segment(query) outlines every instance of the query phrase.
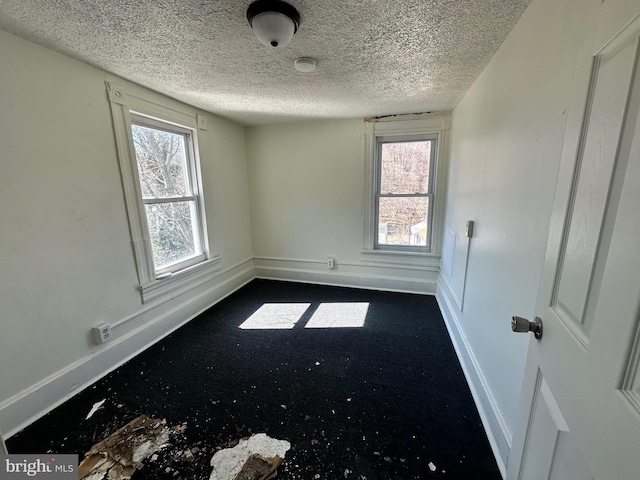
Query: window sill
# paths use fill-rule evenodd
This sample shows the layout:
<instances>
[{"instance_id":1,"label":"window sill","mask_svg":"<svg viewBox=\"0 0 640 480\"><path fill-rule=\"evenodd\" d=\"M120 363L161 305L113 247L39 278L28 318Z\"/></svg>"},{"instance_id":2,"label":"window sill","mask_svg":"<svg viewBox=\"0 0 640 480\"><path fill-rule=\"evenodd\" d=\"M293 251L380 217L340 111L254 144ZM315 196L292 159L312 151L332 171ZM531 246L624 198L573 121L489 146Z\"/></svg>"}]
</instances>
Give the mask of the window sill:
<instances>
[{"instance_id":1,"label":"window sill","mask_svg":"<svg viewBox=\"0 0 640 480\"><path fill-rule=\"evenodd\" d=\"M155 301L168 300L177 296L211 279L211 275L221 269L221 257L217 256L174 273L168 277L153 281L139 287L144 305Z\"/></svg>"}]
</instances>

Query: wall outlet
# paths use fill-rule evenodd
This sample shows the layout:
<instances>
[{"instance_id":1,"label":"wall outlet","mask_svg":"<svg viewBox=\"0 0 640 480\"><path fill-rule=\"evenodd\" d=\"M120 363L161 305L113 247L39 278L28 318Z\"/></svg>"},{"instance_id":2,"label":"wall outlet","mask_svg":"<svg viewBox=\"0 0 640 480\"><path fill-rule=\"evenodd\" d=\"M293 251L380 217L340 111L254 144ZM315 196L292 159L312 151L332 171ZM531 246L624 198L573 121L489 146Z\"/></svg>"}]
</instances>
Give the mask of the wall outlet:
<instances>
[{"instance_id":1,"label":"wall outlet","mask_svg":"<svg viewBox=\"0 0 640 480\"><path fill-rule=\"evenodd\" d=\"M335 260L333 256L332 258L331 256L327 258L327 266L329 269L333 269L334 268L334 264Z\"/></svg>"},{"instance_id":2,"label":"wall outlet","mask_svg":"<svg viewBox=\"0 0 640 480\"><path fill-rule=\"evenodd\" d=\"M93 339L96 344L102 344L108 342L111 338L111 328L109 323L105 323L98 326L92 328Z\"/></svg>"}]
</instances>

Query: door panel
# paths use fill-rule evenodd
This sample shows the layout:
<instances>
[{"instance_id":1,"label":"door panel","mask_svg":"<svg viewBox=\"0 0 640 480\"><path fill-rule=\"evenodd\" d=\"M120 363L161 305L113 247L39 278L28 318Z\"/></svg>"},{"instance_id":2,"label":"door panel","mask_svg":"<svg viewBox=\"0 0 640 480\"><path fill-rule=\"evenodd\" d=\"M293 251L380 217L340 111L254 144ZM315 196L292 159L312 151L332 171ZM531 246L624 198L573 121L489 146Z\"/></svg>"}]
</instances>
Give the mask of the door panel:
<instances>
[{"instance_id":1,"label":"door panel","mask_svg":"<svg viewBox=\"0 0 640 480\"><path fill-rule=\"evenodd\" d=\"M540 370L536 383L535 395L531 412L531 422L528 430L526 443L529 448L526 449L521 468L521 479L526 480L536 480L549 477L554 461L555 453L562 434L570 430Z\"/></svg>"},{"instance_id":2,"label":"door panel","mask_svg":"<svg viewBox=\"0 0 640 480\"><path fill-rule=\"evenodd\" d=\"M580 99L573 102L574 114L568 122L544 267L534 316L541 316L544 326L542 341L530 340L521 405L522 419L517 428L507 469L507 479L640 479L640 244L640 71L638 66L640 49L640 2L614 1L603 2L596 9L599 28L589 33L594 47L588 58L592 68L578 68L576 92L586 106L576 109ZM603 31L613 31L613 18L621 19L618 31L605 42L597 40ZM631 3L635 8L634 21L617 15L613 10L628 9Z\"/></svg>"},{"instance_id":3,"label":"door panel","mask_svg":"<svg viewBox=\"0 0 640 480\"><path fill-rule=\"evenodd\" d=\"M571 436L566 433L561 433L556 449L553 463L549 478L553 480L593 480L593 476L590 473L582 451L575 440L575 436Z\"/></svg>"},{"instance_id":4,"label":"door panel","mask_svg":"<svg viewBox=\"0 0 640 480\"><path fill-rule=\"evenodd\" d=\"M603 263L597 301L594 306L594 317L597 321L592 332L594 339L590 353L585 362L585 370L594 372L585 389L585 412L598 439L588 439L588 445L594 456L593 473L600 478L606 478L608 472L622 471L618 478L637 478L640 474L640 462L638 455L640 440L640 416L637 375L639 359L637 355L640 299L640 76L637 71L631 95L608 206L607 221L610 227L603 236L603 251L606 247L606 264Z\"/></svg>"},{"instance_id":5,"label":"door panel","mask_svg":"<svg viewBox=\"0 0 640 480\"><path fill-rule=\"evenodd\" d=\"M592 120L586 126L583 145L576 163L576 178L565 225L559 267L557 273L555 293L552 304L557 314L577 336L579 341L586 346L593 317L586 316L587 298L594 269L601 230L604 223L605 206L612 175L615 156L626 106L628 93L638 48L637 42L633 42L620 50L598 57L595 61L591 104L587 114Z\"/></svg>"},{"instance_id":6,"label":"door panel","mask_svg":"<svg viewBox=\"0 0 640 480\"><path fill-rule=\"evenodd\" d=\"M525 453L520 469L519 478L523 480L538 480L543 479L566 480L589 480L593 478L590 474L580 447L575 440L575 436L570 433L569 427L541 371L538 371L529 427L527 433Z\"/></svg>"},{"instance_id":7,"label":"door panel","mask_svg":"<svg viewBox=\"0 0 640 480\"><path fill-rule=\"evenodd\" d=\"M625 371L625 375L621 387L621 392L636 410L640 415L640 328L636 328L636 331L633 343ZM640 325L640 319L635 322Z\"/></svg>"}]
</instances>

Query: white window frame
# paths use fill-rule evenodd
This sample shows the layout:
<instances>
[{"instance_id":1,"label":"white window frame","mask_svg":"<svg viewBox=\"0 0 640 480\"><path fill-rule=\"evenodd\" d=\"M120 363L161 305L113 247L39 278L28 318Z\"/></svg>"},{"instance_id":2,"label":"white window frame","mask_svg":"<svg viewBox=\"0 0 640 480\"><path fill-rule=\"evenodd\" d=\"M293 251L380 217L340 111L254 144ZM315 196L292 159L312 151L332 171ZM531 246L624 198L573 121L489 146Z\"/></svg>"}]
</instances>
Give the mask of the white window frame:
<instances>
[{"instance_id":1,"label":"white window frame","mask_svg":"<svg viewBox=\"0 0 640 480\"><path fill-rule=\"evenodd\" d=\"M374 240L373 247L375 250L420 252L426 253L431 251L433 216L434 209L433 205L435 186L435 174L437 170L437 152L438 138L437 134L415 134L411 135L377 135L375 144L374 187L375 204L374 207L374 225L379 225L379 207L381 198L416 197L425 197L429 199L427 217L427 227L428 237L426 240L426 245L405 245L379 244L379 228L374 228ZM382 167L382 146L386 144L402 142L417 142L420 141L432 141L430 150L429 181L427 192L420 194L381 194Z\"/></svg>"},{"instance_id":2,"label":"white window frame","mask_svg":"<svg viewBox=\"0 0 640 480\"><path fill-rule=\"evenodd\" d=\"M110 82L106 82L109 97L128 218L142 302L146 304L157 301L165 301L211 279L211 274L220 269L221 257L211 253L208 240L198 144L198 114L159 104L131 91L125 91L122 87ZM202 253L197 256L156 271L154 263L144 201L139 180L137 163L131 127L132 123L187 134L190 138L189 145L191 159L189 172L192 189L192 197L196 200L199 219L193 219Z\"/></svg>"},{"instance_id":3,"label":"white window frame","mask_svg":"<svg viewBox=\"0 0 640 480\"><path fill-rule=\"evenodd\" d=\"M203 206L201 200L202 196L198 187L199 168L196 161L197 144L193 130L130 111L130 118L132 126L139 126L167 132L184 136L185 140L187 171L185 172L188 194L178 197L172 197L153 199L142 197L143 208L150 204L179 202L186 201L192 202L193 206L191 210L192 225L196 254L184 260L159 268L154 266L156 278L168 273L172 274L206 260L207 254L205 247L206 243L205 233L201 230L205 223L201 213Z\"/></svg>"},{"instance_id":4,"label":"white window frame","mask_svg":"<svg viewBox=\"0 0 640 480\"><path fill-rule=\"evenodd\" d=\"M365 193L363 219L363 254L386 255L396 256L401 255L408 256L439 257L443 234L446 181L446 172L448 161L448 145L451 122L450 114L446 113L424 118L415 118L395 120L366 121L363 132L364 189ZM426 246L400 245L378 245L378 191L380 179L380 145L385 142L404 141L415 141L418 140L435 140L435 147L432 152L429 183L429 236Z\"/></svg>"}]
</instances>

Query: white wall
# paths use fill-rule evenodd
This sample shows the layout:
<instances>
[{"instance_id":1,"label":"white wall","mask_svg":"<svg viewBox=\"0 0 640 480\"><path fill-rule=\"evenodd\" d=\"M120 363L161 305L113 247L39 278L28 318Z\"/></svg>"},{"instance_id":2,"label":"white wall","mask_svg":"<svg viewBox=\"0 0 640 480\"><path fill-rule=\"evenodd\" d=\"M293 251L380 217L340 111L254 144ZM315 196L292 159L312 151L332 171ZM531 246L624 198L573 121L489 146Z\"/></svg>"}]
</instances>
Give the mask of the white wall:
<instances>
[{"instance_id":1,"label":"white wall","mask_svg":"<svg viewBox=\"0 0 640 480\"><path fill-rule=\"evenodd\" d=\"M105 80L115 81L128 88L141 90L152 100L195 113L192 108L143 89L94 68L0 31L0 147L1 155L0 192L0 429L7 435L69 395L254 277L253 270L244 128L206 113L209 130L199 132L203 178L210 242L222 258L222 268L214 278L191 291L162 304L142 305L137 282ZM115 325L112 342L101 347L90 343L90 327L105 321Z\"/></svg>"},{"instance_id":2,"label":"white wall","mask_svg":"<svg viewBox=\"0 0 640 480\"><path fill-rule=\"evenodd\" d=\"M247 148L249 164L253 242L257 277L261 277L426 293L435 293L440 257L417 257L363 253L364 164L363 159L363 133L367 130L362 119L316 121L255 127L247 129ZM328 255L336 256L335 268L331 270L326 267L326 259Z\"/></svg>"},{"instance_id":3,"label":"white wall","mask_svg":"<svg viewBox=\"0 0 640 480\"><path fill-rule=\"evenodd\" d=\"M516 415L529 336L513 334L510 329L511 315L533 318L546 244L548 228L578 52L583 29L584 7L579 0L534 0L489 64L453 112L452 146L446 220L446 227L456 234L453 275L441 275L437 295L483 416L499 462L503 468L510 450L512 429L516 423ZM476 220L475 234L468 245L464 233L466 219Z\"/></svg>"}]
</instances>

